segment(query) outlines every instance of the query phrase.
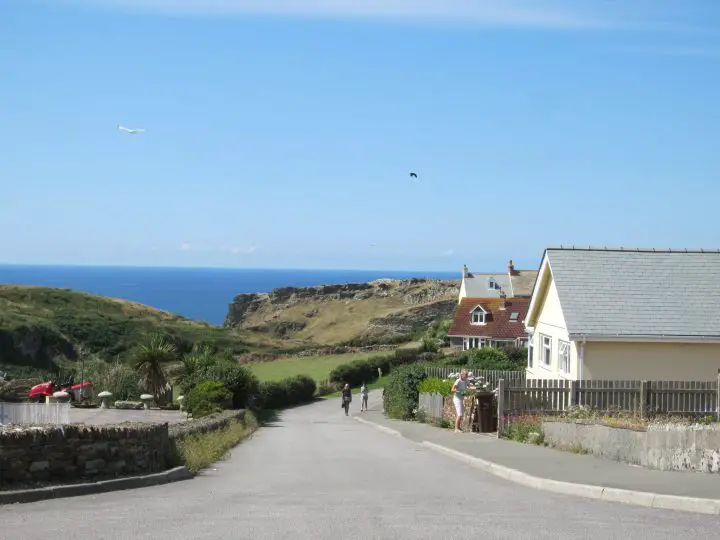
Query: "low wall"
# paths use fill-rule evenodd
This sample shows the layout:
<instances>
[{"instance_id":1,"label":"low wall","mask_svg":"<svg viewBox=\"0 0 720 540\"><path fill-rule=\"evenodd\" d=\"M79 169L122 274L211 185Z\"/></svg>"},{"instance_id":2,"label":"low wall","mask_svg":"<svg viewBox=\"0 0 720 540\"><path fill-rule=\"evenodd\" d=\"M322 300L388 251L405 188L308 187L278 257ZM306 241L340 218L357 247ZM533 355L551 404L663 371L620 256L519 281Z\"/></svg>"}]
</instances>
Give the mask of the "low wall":
<instances>
[{"instance_id":1,"label":"low wall","mask_svg":"<svg viewBox=\"0 0 720 540\"><path fill-rule=\"evenodd\" d=\"M57 427L30 427L21 430L0 432L0 489L10 488L15 485L24 486L35 483L59 483L76 481L82 479L102 480L127 475L149 474L165 470L169 442L167 425L136 424L101 426L68 425Z\"/></svg>"},{"instance_id":2,"label":"low wall","mask_svg":"<svg viewBox=\"0 0 720 540\"><path fill-rule=\"evenodd\" d=\"M463 401L464 405L463 410L463 414L461 422L461 429L470 431L471 427L471 418L473 406L474 396L470 395L471 396L464 396ZM453 424L454 424L457 416L453 401L452 396L445 396L443 406L443 418Z\"/></svg>"},{"instance_id":3,"label":"low wall","mask_svg":"<svg viewBox=\"0 0 720 540\"><path fill-rule=\"evenodd\" d=\"M663 470L720 473L720 425L683 425L679 424L651 425L644 431L640 431L579 422L555 421L545 420L543 424L545 442L562 449L581 449L599 457L637 465L652 469Z\"/></svg>"},{"instance_id":4,"label":"low wall","mask_svg":"<svg viewBox=\"0 0 720 540\"><path fill-rule=\"evenodd\" d=\"M177 424L166 424L128 423L98 426L75 425L51 426L17 426L10 430L0 431L0 490L25 488L37 485L69 483L80 481L97 481L126 476L156 473L178 465L176 443L186 437L224 428L234 420L244 422L245 410L238 410L219 413Z\"/></svg>"}]
</instances>

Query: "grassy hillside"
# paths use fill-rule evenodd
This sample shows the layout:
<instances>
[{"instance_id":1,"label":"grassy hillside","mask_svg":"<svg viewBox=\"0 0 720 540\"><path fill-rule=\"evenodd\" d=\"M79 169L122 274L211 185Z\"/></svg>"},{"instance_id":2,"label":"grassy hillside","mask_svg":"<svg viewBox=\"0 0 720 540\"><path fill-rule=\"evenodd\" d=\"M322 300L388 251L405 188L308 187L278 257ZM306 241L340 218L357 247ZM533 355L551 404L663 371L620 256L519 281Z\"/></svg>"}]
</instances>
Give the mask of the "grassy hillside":
<instances>
[{"instance_id":1,"label":"grassy hillside","mask_svg":"<svg viewBox=\"0 0 720 540\"><path fill-rule=\"evenodd\" d=\"M277 289L269 294L237 295L229 310L226 325L244 330L257 341L270 341L286 347L324 346L348 343L363 345L386 343L398 343L412 339L434 322L451 315L456 307L459 283L454 281L416 280L380 280L367 284Z\"/></svg>"},{"instance_id":2,"label":"grassy hillside","mask_svg":"<svg viewBox=\"0 0 720 540\"><path fill-rule=\"evenodd\" d=\"M76 359L80 351L97 354L104 358L127 357L144 335L157 332L171 336L181 350L188 348L195 342L207 342L239 354L249 349L240 333L232 329L211 326L205 323L192 321L176 315L131 302L75 292L69 290L9 285L0 285L0 371L15 372L20 367L30 367L51 371L60 361Z\"/></svg>"}]
</instances>

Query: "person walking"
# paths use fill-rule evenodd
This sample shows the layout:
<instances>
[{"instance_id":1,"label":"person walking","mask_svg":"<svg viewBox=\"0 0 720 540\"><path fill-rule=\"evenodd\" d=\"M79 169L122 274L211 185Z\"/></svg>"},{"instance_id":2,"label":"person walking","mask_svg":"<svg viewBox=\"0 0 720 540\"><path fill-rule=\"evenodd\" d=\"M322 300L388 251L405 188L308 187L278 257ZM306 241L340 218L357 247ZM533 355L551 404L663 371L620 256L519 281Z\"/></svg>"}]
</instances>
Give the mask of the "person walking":
<instances>
[{"instance_id":1,"label":"person walking","mask_svg":"<svg viewBox=\"0 0 720 540\"><path fill-rule=\"evenodd\" d=\"M458 378L453 385L451 390L453 395L453 402L456 412L455 433L461 433L460 425L462 420L463 412L464 396L468 386L468 373L467 369L462 369Z\"/></svg>"},{"instance_id":2,"label":"person walking","mask_svg":"<svg viewBox=\"0 0 720 540\"><path fill-rule=\"evenodd\" d=\"M360 388L361 402L361 412L363 411L367 411L368 409L368 390L367 386L364 382Z\"/></svg>"},{"instance_id":3,"label":"person walking","mask_svg":"<svg viewBox=\"0 0 720 540\"><path fill-rule=\"evenodd\" d=\"M350 387L347 382L342 389L342 407L345 411L345 415L348 416L349 411L349 407L352 400L352 395Z\"/></svg>"}]
</instances>

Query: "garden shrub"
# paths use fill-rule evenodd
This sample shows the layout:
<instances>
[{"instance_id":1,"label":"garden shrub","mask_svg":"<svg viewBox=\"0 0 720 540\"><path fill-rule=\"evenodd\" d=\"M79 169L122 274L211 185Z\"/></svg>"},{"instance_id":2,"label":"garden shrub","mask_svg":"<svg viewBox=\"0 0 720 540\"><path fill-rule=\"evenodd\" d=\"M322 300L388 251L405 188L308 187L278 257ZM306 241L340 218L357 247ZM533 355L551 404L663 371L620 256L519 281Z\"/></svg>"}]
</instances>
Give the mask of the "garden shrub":
<instances>
[{"instance_id":1,"label":"garden shrub","mask_svg":"<svg viewBox=\"0 0 720 540\"><path fill-rule=\"evenodd\" d=\"M260 384L260 405L266 409L280 409L286 407L312 402L314 400L317 386L313 379L304 375L298 375L298 376L287 378L280 381L273 381L265 382Z\"/></svg>"},{"instance_id":2,"label":"garden shrub","mask_svg":"<svg viewBox=\"0 0 720 540\"><path fill-rule=\"evenodd\" d=\"M414 345L412 346L402 347L395 350L395 357L393 361L393 365L402 365L412 363L417 361L419 356L423 351L423 345Z\"/></svg>"},{"instance_id":3,"label":"garden shrub","mask_svg":"<svg viewBox=\"0 0 720 540\"><path fill-rule=\"evenodd\" d=\"M184 405L186 411L194 418L198 418L206 416L213 413L219 412L231 406L233 395L225 386L223 382L219 381L204 381L199 384L186 395Z\"/></svg>"},{"instance_id":4,"label":"garden shrub","mask_svg":"<svg viewBox=\"0 0 720 540\"><path fill-rule=\"evenodd\" d=\"M383 397L385 412L388 417L405 420L413 418L418 405L419 395L418 388L419 384L427 378L425 367L420 365L408 365L395 368L389 375L388 382L385 388Z\"/></svg>"},{"instance_id":5,"label":"garden shrub","mask_svg":"<svg viewBox=\"0 0 720 540\"><path fill-rule=\"evenodd\" d=\"M333 394L341 389L337 383L332 383L328 380L322 380L317 384L316 395L317 397Z\"/></svg>"},{"instance_id":6,"label":"garden shrub","mask_svg":"<svg viewBox=\"0 0 720 540\"><path fill-rule=\"evenodd\" d=\"M252 404L252 399L258 395L259 383L254 374L246 367L228 362L221 362L214 365L207 365L199 367L188 377L183 380L181 386L185 395L202 382L211 380L223 382L226 388L232 395L232 409L243 409Z\"/></svg>"},{"instance_id":7,"label":"garden shrub","mask_svg":"<svg viewBox=\"0 0 720 540\"><path fill-rule=\"evenodd\" d=\"M394 360L394 355L378 355L369 360L374 363L375 370L377 371L378 367L381 371L383 376L388 375L391 369L392 363L393 358Z\"/></svg>"},{"instance_id":8,"label":"garden shrub","mask_svg":"<svg viewBox=\"0 0 720 540\"><path fill-rule=\"evenodd\" d=\"M352 387L358 386L364 383L370 383L378 379L377 367L374 362L367 360L356 360L347 364L340 365L333 369L329 375L330 382L340 384L348 383Z\"/></svg>"},{"instance_id":9,"label":"garden shrub","mask_svg":"<svg viewBox=\"0 0 720 540\"><path fill-rule=\"evenodd\" d=\"M449 396L453 385L453 381L448 379L442 379L434 377L432 378L428 378L422 381L418 386L418 393L436 393L445 396Z\"/></svg>"},{"instance_id":10,"label":"garden shrub","mask_svg":"<svg viewBox=\"0 0 720 540\"><path fill-rule=\"evenodd\" d=\"M464 353L468 360L466 365L470 368L478 370L524 370L527 364L526 356L520 363L516 360L512 360L505 349L492 347L484 347L479 349L473 349Z\"/></svg>"}]
</instances>

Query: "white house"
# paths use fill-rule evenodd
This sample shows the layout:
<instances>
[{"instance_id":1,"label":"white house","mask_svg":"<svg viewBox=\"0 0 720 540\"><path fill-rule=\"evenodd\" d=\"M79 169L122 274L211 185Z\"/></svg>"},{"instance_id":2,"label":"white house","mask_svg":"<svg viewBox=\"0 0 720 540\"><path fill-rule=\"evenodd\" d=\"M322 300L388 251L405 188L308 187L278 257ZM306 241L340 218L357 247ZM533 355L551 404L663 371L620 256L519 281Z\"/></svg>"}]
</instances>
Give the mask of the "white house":
<instances>
[{"instance_id":1,"label":"white house","mask_svg":"<svg viewBox=\"0 0 720 540\"><path fill-rule=\"evenodd\" d=\"M462 277L458 305L465 298L500 298L502 292L507 297L530 297L535 280L538 274L538 270L516 270L511 259L508 263L507 272L491 273L471 273L466 265L463 266Z\"/></svg>"},{"instance_id":2,"label":"white house","mask_svg":"<svg viewBox=\"0 0 720 540\"><path fill-rule=\"evenodd\" d=\"M711 381L717 378L720 367L720 251L666 251L633 249L550 248L545 251L532 295L525 323L530 339L527 374L531 378L638 380L682 380Z\"/></svg>"}]
</instances>

